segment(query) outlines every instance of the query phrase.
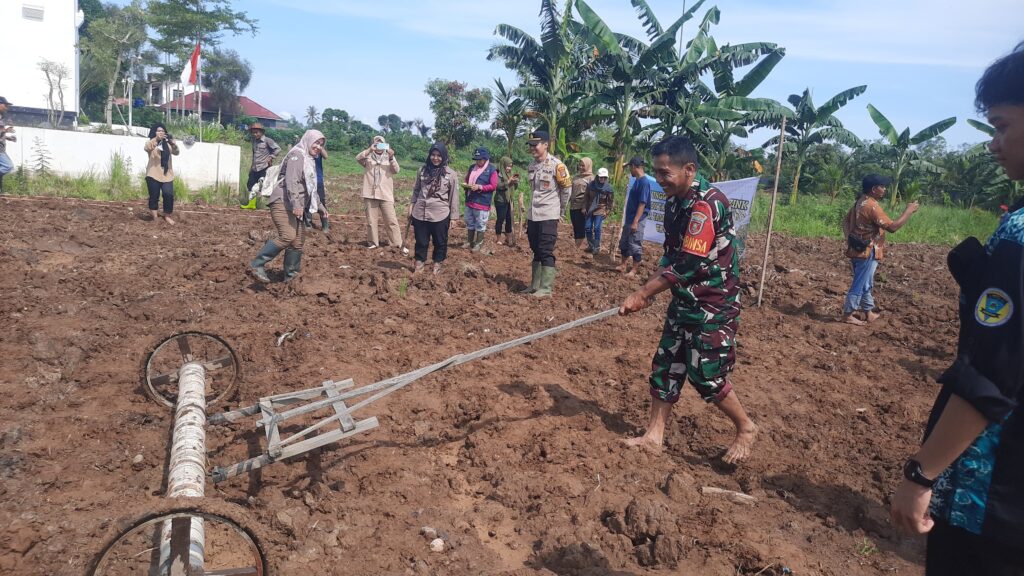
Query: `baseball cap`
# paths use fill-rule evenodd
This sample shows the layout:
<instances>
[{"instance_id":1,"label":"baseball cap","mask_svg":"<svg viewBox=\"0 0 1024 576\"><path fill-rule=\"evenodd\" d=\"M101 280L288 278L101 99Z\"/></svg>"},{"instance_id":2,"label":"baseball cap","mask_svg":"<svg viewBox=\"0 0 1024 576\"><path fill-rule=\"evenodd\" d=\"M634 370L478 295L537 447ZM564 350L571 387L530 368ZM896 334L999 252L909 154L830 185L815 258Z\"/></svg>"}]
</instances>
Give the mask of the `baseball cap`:
<instances>
[{"instance_id":1,"label":"baseball cap","mask_svg":"<svg viewBox=\"0 0 1024 576\"><path fill-rule=\"evenodd\" d=\"M626 166L632 166L641 167L645 166L645 162L643 158L639 157L633 157L630 161L623 165Z\"/></svg>"},{"instance_id":2,"label":"baseball cap","mask_svg":"<svg viewBox=\"0 0 1024 576\"><path fill-rule=\"evenodd\" d=\"M871 190L876 186L889 186L892 182L892 178L875 173L872 173L865 176L862 181L862 191L867 192Z\"/></svg>"},{"instance_id":3,"label":"baseball cap","mask_svg":"<svg viewBox=\"0 0 1024 576\"><path fill-rule=\"evenodd\" d=\"M527 141L527 142L531 144L535 144L541 142L548 142L550 139L548 131L538 131L531 132Z\"/></svg>"},{"instance_id":4,"label":"baseball cap","mask_svg":"<svg viewBox=\"0 0 1024 576\"><path fill-rule=\"evenodd\" d=\"M597 173L597 177L608 177L609 175L608 169L603 167L598 169Z\"/></svg>"},{"instance_id":5,"label":"baseball cap","mask_svg":"<svg viewBox=\"0 0 1024 576\"><path fill-rule=\"evenodd\" d=\"M11 104L5 97L1 96L0 97L0 104L7 105L11 105Z\"/></svg>"},{"instance_id":6,"label":"baseball cap","mask_svg":"<svg viewBox=\"0 0 1024 576\"><path fill-rule=\"evenodd\" d=\"M478 147L474 152L472 158L474 160L481 160L479 159L489 160L491 156L488 149L484 147Z\"/></svg>"}]
</instances>

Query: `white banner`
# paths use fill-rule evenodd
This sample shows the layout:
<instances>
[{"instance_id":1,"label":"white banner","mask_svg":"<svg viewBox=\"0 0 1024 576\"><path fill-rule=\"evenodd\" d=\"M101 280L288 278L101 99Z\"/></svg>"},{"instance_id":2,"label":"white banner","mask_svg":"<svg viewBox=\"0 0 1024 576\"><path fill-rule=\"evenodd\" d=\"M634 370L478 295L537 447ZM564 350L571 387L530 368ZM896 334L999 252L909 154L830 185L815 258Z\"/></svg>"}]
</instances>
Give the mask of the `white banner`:
<instances>
[{"instance_id":1,"label":"white banner","mask_svg":"<svg viewBox=\"0 0 1024 576\"><path fill-rule=\"evenodd\" d=\"M712 183L729 198L737 238L745 239L751 216L751 210L759 181L758 176L745 179ZM644 235L644 240L664 244L664 231L663 224L666 196L663 190L651 175L646 175L651 187L651 210L645 224ZM627 190L631 190L634 178L630 177Z\"/></svg>"}]
</instances>

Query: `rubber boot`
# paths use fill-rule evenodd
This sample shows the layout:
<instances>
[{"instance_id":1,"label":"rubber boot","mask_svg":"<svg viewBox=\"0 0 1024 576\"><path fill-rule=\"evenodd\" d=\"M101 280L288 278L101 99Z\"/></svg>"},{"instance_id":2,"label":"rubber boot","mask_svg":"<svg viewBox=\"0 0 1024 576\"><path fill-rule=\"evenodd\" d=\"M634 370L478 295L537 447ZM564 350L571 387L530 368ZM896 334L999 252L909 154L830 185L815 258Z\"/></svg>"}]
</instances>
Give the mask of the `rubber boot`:
<instances>
[{"instance_id":1,"label":"rubber boot","mask_svg":"<svg viewBox=\"0 0 1024 576\"><path fill-rule=\"evenodd\" d=\"M486 236L486 232L477 232L475 236L475 241L471 249L474 252L483 252L483 248Z\"/></svg>"},{"instance_id":2,"label":"rubber boot","mask_svg":"<svg viewBox=\"0 0 1024 576\"><path fill-rule=\"evenodd\" d=\"M476 241L476 234L477 234L475 230L467 230L467 240L464 247L471 250L474 246Z\"/></svg>"},{"instance_id":3,"label":"rubber boot","mask_svg":"<svg viewBox=\"0 0 1024 576\"><path fill-rule=\"evenodd\" d=\"M264 266L278 255L283 250L272 241L267 241L255 258L250 263L250 271L254 277L261 282L268 283L271 281L266 272Z\"/></svg>"},{"instance_id":4,"label":"rubber boot","mask_svg":"<svg viewBox=\"0 0 1024 576\"><path fill-rule=\"evenodd\" d=\"M287 282L291 280L299 274L301 268L302 250L300 249L286 249L284 256L284 273L285 277L284 281Z\"/></svg>"},{"instance_id":5,"label":"rubber boot","mask_svg":"<svg viewBox=\"0 0 1024 576\"><path fill-rule=\"evenodd\" d=\"M328 234L330 230L330 222L328 217L321 215L320 219L321 221L321 231L326 234Z\"/></svg>"},{"instance_id":6,"label":"rubber boot","mask_svg":"<svg viewBox=\"0 0 1024 576\"><path fill-rule=\"evenodd\" d=\"M542 266L540 272L540 283L539 288L531 295L538 298L549 297L552 295L552 290L556 272L556 268L552 266Z\"/></svg>"},{"instance_id":7,"label":"rubber boot","mask_svg":"<svg viewBox=\"0 0 1024 576\"><path fill-rule=\"evenodd\" d=\"M541 263L535 260L532 264L532 274L530 286L519 292L522 294L532 294L539 289L541 276L540 275Z\"/></svg>"}]
</instances>

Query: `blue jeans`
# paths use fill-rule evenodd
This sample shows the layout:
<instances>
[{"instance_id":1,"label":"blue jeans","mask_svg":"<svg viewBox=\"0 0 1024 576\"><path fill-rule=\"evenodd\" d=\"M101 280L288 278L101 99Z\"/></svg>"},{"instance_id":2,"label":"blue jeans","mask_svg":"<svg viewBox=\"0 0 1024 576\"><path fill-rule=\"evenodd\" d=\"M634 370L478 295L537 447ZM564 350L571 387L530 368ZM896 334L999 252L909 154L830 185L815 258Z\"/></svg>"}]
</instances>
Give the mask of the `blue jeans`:
<instances>
[{"instance_id":1,"label":"blue jeans","mask_svg":"<svg viewBox=\"0 0 1024 576\"><path fill-rule=\"evenodd\" d=\"M596 251L600 246L603 222L606 217L605 215L587 215L585 222L585 230L588 243L592 251Z\"/></svg>"},{"instance_id":2,"label":"blue jeans","mask_svg":"<svg viewBox=\"0 0 1024 576\"><path fill-rule=\"evenodd\" d=\"M0 153L0 176L5 175L13 171L14 167L12 161L6 153Z\"/></svg>"},{"instance_id":3,"label":"blue jeans","mask_svg":"<svg viewBox=\"0 0 1024 576\"><path fill-rule=\"evenodd\" d=\"M482 210L466 207L464 217L468 231L486 232L486 229L490 211L488 210Z\"/></svg>"},{"instance_id":4,"label":"blue jeans","mask_svg":"<svg viewBox=\"0 0 1024 576\"><path fill-rule=\"evenodd\" d=\"M852 283L844 304L844 314L848 315L857 310L870 311L874 309L874 302L872 294L874 283L874 276L878 266L878 262L875 258L875 253L873 247L868 259L851 259L853 278Z\"/></svg>"}]
</instances>

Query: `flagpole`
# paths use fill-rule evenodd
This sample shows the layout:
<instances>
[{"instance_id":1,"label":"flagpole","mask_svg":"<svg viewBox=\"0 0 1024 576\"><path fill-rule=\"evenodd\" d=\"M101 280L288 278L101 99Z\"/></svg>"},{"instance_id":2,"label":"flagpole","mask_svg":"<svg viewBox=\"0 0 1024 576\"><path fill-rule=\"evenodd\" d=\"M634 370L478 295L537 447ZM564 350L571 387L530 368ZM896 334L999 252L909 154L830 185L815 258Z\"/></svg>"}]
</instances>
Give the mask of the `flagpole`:
<instances>
[{"instance_id":1,"label":"flagpole","mask_svg":"<svg viewBox=\"0 0 1024 576\"><path fill-rule=\"evenodd\" d=\"M203 142L203 129L202 106L202 100L203 94L202 87L201 64L202 57L201 56L201 48L199 43L197 40L197 50L199 54L196 60L196 71L198 86L198 96L197 94L198 102L199 124L199 142Z\"/></svg>"}]
</instances>

